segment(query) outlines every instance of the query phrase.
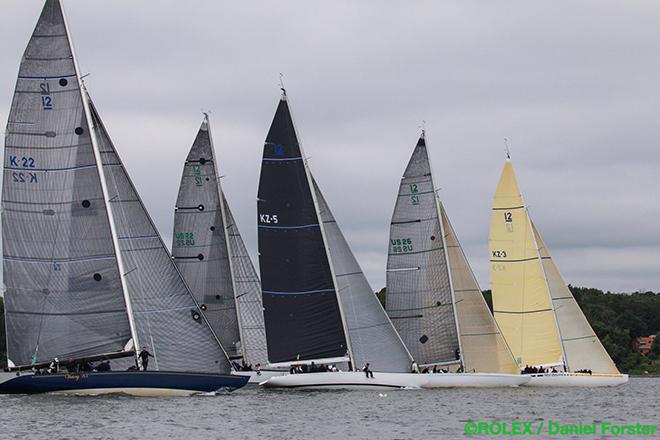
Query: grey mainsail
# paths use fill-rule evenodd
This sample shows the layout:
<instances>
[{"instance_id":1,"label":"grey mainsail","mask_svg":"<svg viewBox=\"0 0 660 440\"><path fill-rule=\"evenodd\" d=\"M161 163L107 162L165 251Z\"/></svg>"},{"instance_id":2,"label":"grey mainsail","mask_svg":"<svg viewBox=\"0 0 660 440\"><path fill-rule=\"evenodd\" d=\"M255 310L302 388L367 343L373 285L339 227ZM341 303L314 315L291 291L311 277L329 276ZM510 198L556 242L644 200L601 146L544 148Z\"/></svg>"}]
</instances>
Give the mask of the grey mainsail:
<instances>
[{"instance_id":1,"label":"grey mainsail","mask_svg":"<svg viewBox=\"0 0 660 440\"><path fill-rule=\"evenodd\" d=\"M330 259L334 269L336 285L352 351L353 365L360 367L369 361L373 370L385 372L409 372L412 359L367 280L361 268L349 246L315 180L311 178L318 203L319 216L322 221Z\"/></svg>"},{"instance_id":2,"label":"grey mainsail","mask_svg":"<svg viewBox=\"0 0 660 440\"><path fill-rule=\"evenodd\" d=\"M218 340L180 274L133 185L93 105L91 105L92 118L106 180L109 201L114 217L120 256L125 272L123 278L127 290L135 322L137 337L142 347L147 346L154 356L154 365L158 370L226 373L230 371L229 361Z\"/></svg>"},{"instance_id":3,"label":"grey mainsail","mask_svg":"<svg viewBox=\"0 0 660 440\"><path fill-rule=\"evenodd\" d=\"M2 198L3 262L8 353L10 364L22 365L47 361L56 356L77 358L101 353L121 351L132 338L110 225L74 59L63 14L58 0L47 0L22 59L5 137L5 159Z\"/></svg>"},{"instance_id":4,"label":"grey mainsail","mask_svg":"<svg viewBox=\"0 0 660 440\"><path fill-rule=\"evenodd\" d=\"M172 256L186 282L200 304L213 329L231 359L238 359L243 357L232 274L226 224L220 193L220 186L208 118L205 116L185 162L175 208Z\"/></svg>"},{"instance_id":5,"label":"grey mainsail","mask_svg":"<svg viewBox=\"0 0 660 440\"><path fill-rule=\"evenodd\" d=\"M415 148L401 180L400 186L391 223L387 265L386 309L394 325L414 359L422 365L460 362L460 348L454 302L435 187L433 182L425 140L423 133Z\"/></svg>"},{"instance_id":6,"label":"grey mainsail","mask_svg":"<svg viewBox=\"0 0 660 440\"><path fill-rule=\"evenodd\" d=\"M222 194L225 210L227 232L232 263L232 272L234 280L242 336L241 345L247 363L255 365L259 363L265 366L268 361L266 343L266 338L260 280L241 236L224 194Z\"/></svg>"}]
</instances>

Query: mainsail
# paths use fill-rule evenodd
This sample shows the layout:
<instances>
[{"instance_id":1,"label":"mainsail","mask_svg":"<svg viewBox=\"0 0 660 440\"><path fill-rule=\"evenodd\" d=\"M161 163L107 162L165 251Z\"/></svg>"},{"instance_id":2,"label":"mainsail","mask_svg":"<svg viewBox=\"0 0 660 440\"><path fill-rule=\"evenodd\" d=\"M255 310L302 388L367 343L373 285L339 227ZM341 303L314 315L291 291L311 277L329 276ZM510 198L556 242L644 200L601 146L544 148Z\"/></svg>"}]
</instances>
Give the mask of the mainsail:
<instances>
[{"instance_id":1,"label":"mainsail","mask_svg":"<svg viewBox=\"0 0 660 440\"><path fill-rule=\"evenodd\" d=\"M265 142L258 194L258 239L264 313L269 362L276 363L300 360L346 358L349 350L336 290L307 169L301 147L298 141L286 97L283 93Z\"/></svg>"},{"instance_id":2,"label":"mainsail","mask_svg":"<svg viewBox=\"0 0 660 440\"><path fill-rule=\"evenodd\" d=\"M54 357L81 357L107 352L121 351L132 338L109 220L74 58L61 8L58 0L47 0L22 59L6 132L2 200L3 261L8 354L10 364L22 365L48 361Z\"/></svg>"},{"instance_id":3,"label":"mainsail","mask_svg":"<svg viewBox=\"0 0 660 440\"><path fill-rule=\"evenodd\" d=\"M212 327L231 358L242 358L246 363L266 363L264 330L260 283L222 191L218 175L208 117L206 115L185 162L175 210L172 255L182 275L201 306Z\"/></svg>"},{"instance_id":4,"label":"mainsail","mask_svg":"<svg viewBox=\"0 0 660 440\"><path fill-rule=\"evenodd\" d=\"M153 353L155 369L177 371L224 372L229 370L226 356L176 269L136 192L80 80L59 0L47 0L22 60L6 136L2 219L6 316L9 360L11 364L33 364L47 362L54 357L79 358L124 352L129 355L144 345Z\"/></svg>"},{"instance_id":5,"label":"mainsail","mask_svg":"<svg viewBox=\"0 0 660 440\"><path fill-rule=\"evenodd\" d=\"M227 227L223 213L224 208L220 195L220 185L208 120L205 116L185 162L175 210L172 255L184 279L200 304L207 318L230 358L243 358L240 347L240 336L227 235Z\"/></svg>"},{"instance_id":6,"label":"mainsail","mask_svg":"<svg viewBox=\"0 0 660 440\"><path fill-rule=\"evenodd\" d=\"M315 180L312 179L314 189L333 267L342 311L345 320L352 351L354 365L361 366L368 362L374 370L386 372L409 372L411 363L411 358L374 292L369 284L334 217Z\"/></svg>"},{"instance_id":7,"label":"mainsail","mask_svg":"<svg viewBox=\"0 0 660 440\"><path fill-rule=\"evenodd\" d=\"M490 234L490 269L494 316L510 347L519 366L532 365L555 365L563 363L561 346L547 284L545 279L538 249L525 203L521 194L510 160L507 159L495 194L492 211Z\"/></svg>"},{"instance_id":8,"label":"mainsail","mask_svg":"<svg viewBox=\"0 0 660 440\"><path fill-rule=\"evenodd\" d=\"M387 266L386 309L393 323L414 359L421 364L460 363L460 349L456 317L441 222L439 217L438 202L432 176L424 135L421 135L401 180L397 199L391 222Z\"/></svg>"}]
</instances>

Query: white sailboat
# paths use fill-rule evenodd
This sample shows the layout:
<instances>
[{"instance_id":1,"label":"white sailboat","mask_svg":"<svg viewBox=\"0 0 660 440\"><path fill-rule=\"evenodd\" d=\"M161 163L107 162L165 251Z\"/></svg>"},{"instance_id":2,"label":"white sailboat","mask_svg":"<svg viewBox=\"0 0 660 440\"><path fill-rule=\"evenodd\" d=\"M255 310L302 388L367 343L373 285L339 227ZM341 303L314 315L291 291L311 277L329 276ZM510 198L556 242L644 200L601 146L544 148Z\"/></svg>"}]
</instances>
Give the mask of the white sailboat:
<instances>
[{"instance_id":1,"label":"white sailboat","mask_svg":"<svg viewBox=\"0 0 660 440\"><path fill-rule=\"evenodd\" d=\"M386 309L394 325L414 359L427 377L424 387L515 386L528 382L529 378L521 376L513 357L487 306L436 190L423 130L402 177L391 222L387 266Z\"/></svg>"},{"instance_id":2,"label":"white sailboat","mask_svg":"<svg viewBox=\"0 0 660 440\"><path fill-rule=\"evenodd\" d=\"M409 374L411 359L360 268L309 170L291 118L287 97L284 91L265 142L258 198L258 223L259 253L268 354L271 365L309 369L315 372L274 377L261 384L266 387L308 388L421 387L421 375ZM318 365L330 366L331 363L344 372L318 372ZM370 364L373 378L360 370L366 363Z\"/></svg>"},{"instance_id":3,"label":"white sailboat","mask_svg":"<svg viewBox=\"0 0 660 440\"><path fill-rule=\"evenodd\" d=\"M547 248L531 218L519 188L510 159L507 157L494 197L490 233L490 270L494 315L513 353L519 368L532 367L558 372L530 374L529 386L613 386L627 382L628 376L620 373L585 317L554 263Z\"/></svg>"},{"instance_id":4,"label":"white sailboat","mask_svg":"<svg viewBox=\"0 0 660 440\"><path fill-rule=\"evenodd\" d=\"M221 185L208 115L206 113L185 161L175 209L172 257L214 331L228 354L234 368L233 374L250 377L250 383L258 383L272 376L286 374L288 370L265 370L267 362L266 343L260 281L243 241Z\"/></svg>"}]
</instances>

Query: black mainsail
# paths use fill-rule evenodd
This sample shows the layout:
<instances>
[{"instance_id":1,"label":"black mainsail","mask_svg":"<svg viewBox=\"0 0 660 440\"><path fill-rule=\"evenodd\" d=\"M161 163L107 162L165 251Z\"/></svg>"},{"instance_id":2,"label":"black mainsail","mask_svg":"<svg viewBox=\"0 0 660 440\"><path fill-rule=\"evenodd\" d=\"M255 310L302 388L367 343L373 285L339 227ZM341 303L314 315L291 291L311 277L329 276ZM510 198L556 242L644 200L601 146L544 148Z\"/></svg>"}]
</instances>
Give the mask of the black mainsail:
<instances>
[{"instance_id":1,"label":"black mainsail","mask_svg":"<svg viewBox=\"0 0 660 440\"><path fill-rule=\"evenodd\" d=\"M294 126L285 93L278 106L264 145L263 158L258 193L258 232L259 254L264 311L269 361L273 363L315 359L344 358L348 353L347 342L332 275L307 168Z\"/></svg>"},{"instance_id":2,"label":"black mainsail","mask_svg":"<svg viewBox=\"0 0 660 440\"><path fill-rule=\"evenodd\" d=\"M317 184L311 175L298 142L285 94L283 94L265 144L258 200L259 230L259 246L269 357L271 361L284 363L311 359L328 361L348 357L354 367L360 367L368 362L376 372L409 372L411 358L364 275Z\"/></svg>"}]
</instances>

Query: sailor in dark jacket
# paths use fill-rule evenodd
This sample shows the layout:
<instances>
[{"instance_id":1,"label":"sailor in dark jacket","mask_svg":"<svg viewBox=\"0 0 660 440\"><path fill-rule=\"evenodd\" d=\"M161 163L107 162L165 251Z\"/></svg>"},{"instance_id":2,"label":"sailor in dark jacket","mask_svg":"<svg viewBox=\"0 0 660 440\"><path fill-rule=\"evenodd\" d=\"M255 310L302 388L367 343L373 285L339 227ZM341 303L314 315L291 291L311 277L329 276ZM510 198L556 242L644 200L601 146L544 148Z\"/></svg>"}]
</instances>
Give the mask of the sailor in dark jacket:
<instances>
[{"instance_id":1,"label":"sailor in dark jacket","mask_svg":"<svg viewBox=\"0 0 660 440\"><path fill-rule=\"evenodd\" d=\"M149 357L154 357L148 350L146 346L145 346L139 354L139 357L141 361L142 367L142 371L147 371L149 359Z\"/></svg>"}]
</instances>

